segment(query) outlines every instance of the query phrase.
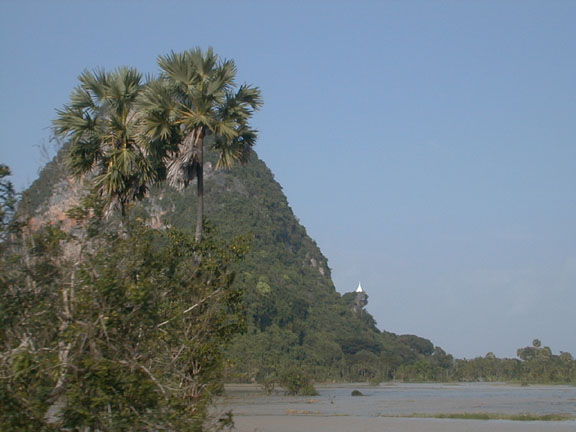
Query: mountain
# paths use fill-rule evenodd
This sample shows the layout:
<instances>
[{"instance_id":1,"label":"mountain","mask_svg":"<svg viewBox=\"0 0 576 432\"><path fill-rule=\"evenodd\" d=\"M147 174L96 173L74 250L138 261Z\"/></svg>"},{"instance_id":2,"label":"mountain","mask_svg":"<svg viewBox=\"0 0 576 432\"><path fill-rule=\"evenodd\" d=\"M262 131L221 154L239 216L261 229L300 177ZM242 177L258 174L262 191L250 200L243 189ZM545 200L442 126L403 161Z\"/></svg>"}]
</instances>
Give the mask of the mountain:
<instances>
[{"instance_id":1,"label":"mountain","mask_svg":"<svg viewBox=\"0 0 576 432\"><path fill-rule=\"evenodd\" d=\"M280 186L264 162L254 152L249 163L226 171L213 169L215 158L209 156L205 168L205 209L208 225L222 237L248 236L251 245L249 254L238 268L235 283L244 290L247 332L236 339L228 350L230 380L268 382L276 380L284 371L295 367L319 380L383 380L393 378L438 379L451 363L453 359L426 339L411 335L398 336L378 329L372 316L362 307L366 304L355 293L339 294L335 289L327 259L294 215ZM66 149L62 150L41 172L38 179L23 194L19 212L29 218L32 227L57 223L69 230L77 229L66 214L67 209L78 203L86 190L84 182L74 180L67 174L64 161ZM191 232L195 228L196 202L193 186L180 193L166 186L152 190L149 197L133 209L133 217L142 217L155 227L173 226Z\"/></svg>"}]
</instances>

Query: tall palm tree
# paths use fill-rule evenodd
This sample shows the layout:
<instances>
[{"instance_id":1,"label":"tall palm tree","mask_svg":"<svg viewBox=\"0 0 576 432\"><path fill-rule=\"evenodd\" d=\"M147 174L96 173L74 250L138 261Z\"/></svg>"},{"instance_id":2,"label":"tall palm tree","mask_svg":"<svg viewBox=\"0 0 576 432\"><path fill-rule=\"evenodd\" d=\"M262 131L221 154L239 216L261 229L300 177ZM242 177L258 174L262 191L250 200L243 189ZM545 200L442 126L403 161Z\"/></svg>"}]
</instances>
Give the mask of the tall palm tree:
<instances>
[{"instance_id":1,"label":"tall palm tree","mask_svg":"<svg viewBox=\"0 0 576 432\"><path fill-rule=\"evenodd\" d=\"M70 97L70 102L57 112L57 117L53 122L56 135L68 140L70 146L68 165L73 175L79 177L90 174L96 191L106 198L108 211L119 205L123 218L126 214L126 207L129 202L142 199L145 195L150 184L154 182L157 175L149 157L139 144L137 137L138 114L135 110L135 101L144 87L142 75L133 68L122 67L112 72L107 72L100 69L93 72L85 71L79 76L80 83L73 91Z\"/></svg>"},{"instance_id":2,"label":"tall palm tree","mask_svg":"<svg viewBox=\"0 0 576 432\"><path fill-rule=\"evenodd\" d=\"M217 168L229 167L235 162L245 163L250 157L250 150L255 143L257 132L247 123L251 116L262 104L260 89L245 84L237 87L235 82L236 66L232 60L220 60L210 47L205 53L199 47L180 53L172 53L158 58L161 74L159 79L149 85L143 93L139 101L142 124L142 136L153 142L164 141L164 159L167 179L171 185L182 191L192 180L197 179L197 218L195 236L197 242L202 238L204 206L203 165L205 146L218 154Z\"/></svg>"}]
</instances>

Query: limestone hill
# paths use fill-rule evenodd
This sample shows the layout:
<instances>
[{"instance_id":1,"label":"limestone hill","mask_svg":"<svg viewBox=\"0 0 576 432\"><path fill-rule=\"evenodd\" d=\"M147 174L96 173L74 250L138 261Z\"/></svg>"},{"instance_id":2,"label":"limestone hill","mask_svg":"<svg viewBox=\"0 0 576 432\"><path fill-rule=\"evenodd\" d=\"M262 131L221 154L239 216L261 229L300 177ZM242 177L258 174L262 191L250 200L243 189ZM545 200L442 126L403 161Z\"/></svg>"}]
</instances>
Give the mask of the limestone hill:
<instances>
[{"instance_id":1,"label":"limestone hill","mask_svg":"<svg viewBox=\"0 0 576 432\"><path fill-rule=\"evenodd\" d=\"M317 380L375 380L410 377L425 363L429 380L439 377L451 361L451 357L425 339L409 335L400 336L379 330L370 314L355 307L356 293L341 295L335 290L326 258L294 215L280 186L263 161L254 153L249 164L226 171L213 171L213 160L206 163L205 200L207 222L222 236L247 235L251 240L250 253L237 270L236 283L244 289L248 332L236 339L229 350L229 380L260 381L272 380L284 369L297 367L313 376ZM74 223L66 217L66 210L79 201L85 189L83 183L72 180L66 173L64 149L43 170L39 177L23 195L19 213L29 216L32 227L50 223L61 223L66 229L74 229ZM193 186L181 193L167 187L153 190L148 199L136 206L132 213L145 217L154 227L173 226L192 232L195 224L195 199Z\"/></svg>"}]
</instances>

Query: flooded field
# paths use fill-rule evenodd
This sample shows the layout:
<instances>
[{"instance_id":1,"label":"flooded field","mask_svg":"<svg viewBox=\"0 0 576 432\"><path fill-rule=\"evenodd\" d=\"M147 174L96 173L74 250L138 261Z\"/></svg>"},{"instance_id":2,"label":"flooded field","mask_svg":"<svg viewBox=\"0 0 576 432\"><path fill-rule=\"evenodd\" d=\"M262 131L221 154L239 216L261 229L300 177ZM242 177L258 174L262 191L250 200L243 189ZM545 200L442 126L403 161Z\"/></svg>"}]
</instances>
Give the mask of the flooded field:
<instances>
[{"instance_id":1,"label":"flooded field","mask_svg":"<svg viewBox=\"0 0 576 432\"><path fill-rule=\"evenodd\" d=\"M526 387L498 384L474 383L457 384L383 384L379 386L369 386L361 384L318 386L319 396L305 397L286 397L280 392L267 396L263 394L259 387L250 385L228 385L226 396L219 401L219 410L233 410L237 432L286 432L329 431L333 432L420 431L468 431L472 432L499 431L576 431L576 421L533 421L437 419L432 416L441 414L486 413L507 415L524 414L542 415L559 414L576 416L576 387L566 386L532 386ZM352 390L359 390L365 396L351 396Z\"/></svg>"}]
</instances>

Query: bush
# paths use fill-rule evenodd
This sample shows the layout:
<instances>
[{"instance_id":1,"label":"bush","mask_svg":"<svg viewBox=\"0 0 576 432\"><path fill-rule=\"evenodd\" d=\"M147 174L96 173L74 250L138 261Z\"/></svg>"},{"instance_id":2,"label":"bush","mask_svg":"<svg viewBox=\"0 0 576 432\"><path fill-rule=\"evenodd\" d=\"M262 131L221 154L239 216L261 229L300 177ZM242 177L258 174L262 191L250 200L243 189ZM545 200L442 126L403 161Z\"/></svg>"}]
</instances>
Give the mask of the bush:
<instances>
[{"instance_id":1,"label":"bush","mask_svg":"<svg viewBox=\"0 0 576 432\"><path fill-rule=\"evenodd\" d=\"M209 403L222 387L223 347L244 328L242 315L241 292L234 287L231 265L240 259L244 249L241 243L220 241L208 233L202 243L197 243L185 234L175 230L153 230L137 221L127 225L120 234L106 231L96 232L93 237L75 237L51 225L21 239L21 246L0 250L0 407L0 430L38 431L61 430L104 430L108 432L134 430L201 430L209 420Z\"/></svg>"},{"instance_id":2,"label":"bush","mask_svg":"<svg viewBox=\"0 0 576 432\"><path fill-rule=\"evenodd\" d=\"M296 368L289 368L280 374L279 381L280 386L284 388L287 395L292 395L315 396L319 394L314 387L311 377Z\"/></svg>"}]
</instances>

